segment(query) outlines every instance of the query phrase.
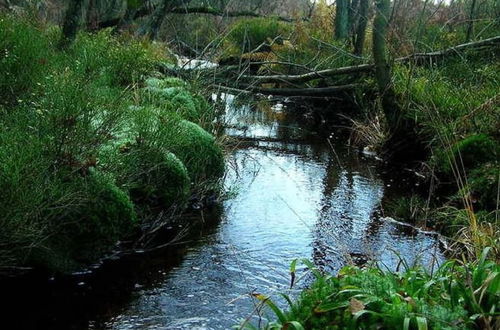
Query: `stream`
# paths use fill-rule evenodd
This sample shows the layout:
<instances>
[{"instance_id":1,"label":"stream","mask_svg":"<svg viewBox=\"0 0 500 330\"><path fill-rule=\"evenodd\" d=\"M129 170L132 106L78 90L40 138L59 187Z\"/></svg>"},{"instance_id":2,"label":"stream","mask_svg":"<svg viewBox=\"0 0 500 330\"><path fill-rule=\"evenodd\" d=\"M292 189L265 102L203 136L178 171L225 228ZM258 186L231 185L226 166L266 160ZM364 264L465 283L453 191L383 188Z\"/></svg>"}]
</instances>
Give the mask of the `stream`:
<instances>
[{"instance_id":1,"label":"stream","mask_svg":"<svg viewBox=\"0 0 500 330\"><path fill-rule=\"evenodd\" d=\"M297 120L287 111L287 104L275 103L270 106L257 106L238 102L232 95L224 95L226 104L226 134L241 142L228 154L225 182L229 195L216 211L203 213L204 220L216 223L195 234L186 245L147 260L127 262L109 271L106 280L99 279L89 283L76 280L72 284L81 294L53 298L57 305L48 304L31 317L40 319L33 324L43 327L73 329L228 329L247 318L256 324L259 316L254 309L257 303L252 293L269 295L284 307L277 293L282 292L294 296L312 280L303 266L296 276L302 279L290 289L289 264L295 258L306 258L324 271L335 272L347 264L362 265L372 260L384 268L395 270L400 262L398 254L410 264L419 262L430 268L444 260L437 236L382 217L381 201L385 194L397 195L410 184L399 176L383 175L380 161L345 146L345 140L332 135L328 142L297 124ZM85 296L88 301L84 306L74 302Z\"/></svg>"}]
</instances>

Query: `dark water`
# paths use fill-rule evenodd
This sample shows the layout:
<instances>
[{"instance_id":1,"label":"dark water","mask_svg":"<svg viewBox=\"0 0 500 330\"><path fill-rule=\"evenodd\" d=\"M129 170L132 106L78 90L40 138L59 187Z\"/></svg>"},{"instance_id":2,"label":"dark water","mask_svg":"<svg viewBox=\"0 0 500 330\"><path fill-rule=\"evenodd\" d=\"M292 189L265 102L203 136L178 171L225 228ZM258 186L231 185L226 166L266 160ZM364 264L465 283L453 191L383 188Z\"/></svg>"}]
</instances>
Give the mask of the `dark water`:
<instances>
[{"instance_id":1,"label":"dark water","mask_svg":"<svg viewBox=\"0 0 500 330\"><path fill-rule=\"evenodd\" d=\"M286 115L282 105L265 106L234 105L232 97L228 97L226 119L229 136L240 138L240 145L227 157L228 171L225 181L231 197L224 201L221 211L203 215L215 223L174 254L158 255L146 261L131 262L111 273L116 279L101 280L91 288L82 289L82 295L72 296L72 300L91 295L90 304L76 305L66 317L49 308L50 321L41 324L56 324L62 328L153 329L227 329L246 318L258 319L254 309L256 302L250 293L260 293L276 297L278 292L293 294L308 283L308 276L290 291L289 263L296 258L306 258L322 269L334 272L347 264L362 264L374 259L383 267L395 269L399 262L396 252L410 263L421 262L429 267L443 259L436 237L393 222L381 216L380 204L384 194L406 188L395 178L384 181L380 173L380 163L374 158L366 157L345 147L333 137L329 143L300 128L294 119ZM74 287L89 285L75 281ZM83 308L81 314L75 313L74 308ZM102 294L84 293L94 290ZM306 274L304 269L298 276ZM75 302L68 301L69 307Z\"/></svg>"}]
</instances>

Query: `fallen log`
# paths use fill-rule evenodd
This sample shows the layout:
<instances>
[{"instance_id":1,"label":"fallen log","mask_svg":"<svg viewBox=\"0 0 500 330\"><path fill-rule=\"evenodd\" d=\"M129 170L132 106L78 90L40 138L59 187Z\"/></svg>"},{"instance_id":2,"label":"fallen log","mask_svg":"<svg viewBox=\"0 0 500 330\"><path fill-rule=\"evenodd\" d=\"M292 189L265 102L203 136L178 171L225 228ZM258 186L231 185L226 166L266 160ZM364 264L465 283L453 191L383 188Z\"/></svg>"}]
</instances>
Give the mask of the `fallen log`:
<instances>
[{"instance_id":1,"label":"fallen log","mask_svg":"<svg viewBox=\"0 0 500 330\"><path fill-rule=\"evenodd\" d=\"M211 7L180 7L172 9L167 13L171 14L205 14L214 16L227 17L251 17L258 18L262 17L269 18L275 18L280 21L289 23L297 21L295 19L286 17L278 16L270 16L262 15L252 11L227 11ZM300 20L306 21L308 18L303 18Z\"/></svg>"},{"instance_id":2,"label":"fallen log","mask_svg":"<svg viewBox=\"0 0 500 330\"><path fill-rule=\"evenodd\" d=\"M438 58L442 58L448 56L453 56L458 54L463 51L472 49L477 48L495 46L500 46L500 35L495 37L486 39L478 41L462 44L452 47L438 51L431 52L425 53L416 53L403 57L395 59L395 62L399 62L406 63L411 62L419 64L423 64L434 59Z\"/></svg>"},{"instance_id":3,"label":"fallen log","mask_svg":"<svg viewBox=\"0 0 500 330\"><path fill-rule=\"evenodd\" d=\"M362 64L359 65L322 70L308 73L300 75L272 75L266 76L264 75L260 76L244 75L240 78L250 80L254 82L261 84L266 83L279 83L283 82L294 83L301 83L306 82L317 79L325 79L323 78L339 75L359 73L368 73L374 70L374 64Z\"/></svg>"},{"instance_id":4,"label":"fallen log","mask_svg":"<svg viewBox=\"0 0 500 330\"><path fill-rule=\"evenodd\" d=\"M314 88L267 88L251 86L239 86L240 89L245 89L245 90L266 95L287 96L309 96L313 97L318 96L323 96L325 97L334 95L343 92L350 92L362 87L362 84L349 84L345 85L333 86L328 87Z\"/></svg>"},{"instance_id":5,"label":"fallen log","mask_svg":"<svg viewBox=\"0 0 500 330\"><path fill-rule=\"evenodd\" d=\"M374 71L374 64L359 64L361 65L350 66L317 71L299 75L262 75L258 76L246 75L241 76L242 79L251 80L256 83L262 84L265 83L302 83L318 79L322 79L339 75L359 73L370 73ZM417 53L395 59L394 62L399 63L413 63L419 65L425 64L434 59L456 55L462 51L476 48L500 45L500 36L495 37L479 41L462 44L442 50L426 53Z\"/></svg>"}]
</instances>

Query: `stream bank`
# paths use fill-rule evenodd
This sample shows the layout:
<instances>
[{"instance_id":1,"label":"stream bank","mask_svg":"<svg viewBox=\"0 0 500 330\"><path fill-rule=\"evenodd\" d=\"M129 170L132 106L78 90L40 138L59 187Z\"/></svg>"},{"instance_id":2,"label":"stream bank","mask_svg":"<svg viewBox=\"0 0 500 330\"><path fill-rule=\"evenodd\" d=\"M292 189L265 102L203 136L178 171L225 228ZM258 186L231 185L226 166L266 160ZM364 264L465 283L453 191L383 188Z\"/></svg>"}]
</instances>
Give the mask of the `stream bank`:
<instances>
[{"instance_id":1,"label":"stream bank","mask_svg":"<svg viewBox=\"0 0 500 330\"><path fill-rule=\"evenodd\" d=\"M287 111L288 104L276 103L266 108L251 103L237 102L234 96L225 94L226 113L223 120L227 127L226 134L242 142L228 156L225 183L231 196L212 211L201 210L196 217L206 223L179 244L148 255L137 255L104 265L92 275L78 274L66 280L32 281L33 285L20 291L8 290L13 295L11 317L30 328L73 329L132 329L136 328L165 329L227 329L248 317L257 318L252 312L255 303L252 293L260 293L272 296L278 292L288 292L293 296L308 283L307 278L290 291L289 263L296 258L307 258L323 271L336 272L347 263L362 265L374 260L382 267L394 270L400 262L395 250L410 263L420 262L430 268L444 260L438 236L396 223L383 217L380 205L384 195L398 194L406 190L404 178L385 174L379 161L346 147L342 138L333 136L328 142L301 126L293 111ZM30 319L20 317L27 309L30 313Z\"/></svg>"}]
</instances>

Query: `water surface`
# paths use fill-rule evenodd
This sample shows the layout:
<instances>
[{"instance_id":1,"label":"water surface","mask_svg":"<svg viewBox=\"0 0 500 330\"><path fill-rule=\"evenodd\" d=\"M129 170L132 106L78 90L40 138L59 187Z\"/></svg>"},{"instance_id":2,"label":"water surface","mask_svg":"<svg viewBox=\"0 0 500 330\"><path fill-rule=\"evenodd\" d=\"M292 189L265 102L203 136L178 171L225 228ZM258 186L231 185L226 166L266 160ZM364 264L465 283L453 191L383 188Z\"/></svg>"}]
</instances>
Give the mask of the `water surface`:
<instances>
[{"instance_id":1,"label":"water surface","mask_svg":"<svg viewBox=\"0 0 500 330\"><path fill-rule=\"evenodd\" d=\"M307 258L323 270L336 272L345 264L364 264L369 261L376 261L383 267L394 270L399 262L396 252L410 263L420 262L429 267L443 259L436 237L386 219L381 216L380 203L389 186L380 175L380 163L344 146L341 141L316 138L299 126L292 116L286 114L286 106L279 104L273 106L238 104L228 95L225 120L228 134L241 142L228 157L225 184L230 190L232 197L224 201L215 227L199 235L188 246L172 268L139 278L126 302L111 310L110 315L95 317L100 321L90 321L95 328L126 329L227 329L246 318L254 320L258 318L252 293L260 293L276 297L277 291L293 294L307 283L308 277L290 290L289 263L296 258ZM165 258L165 264L172 264Z\"/></svg>"}]
</instances>

